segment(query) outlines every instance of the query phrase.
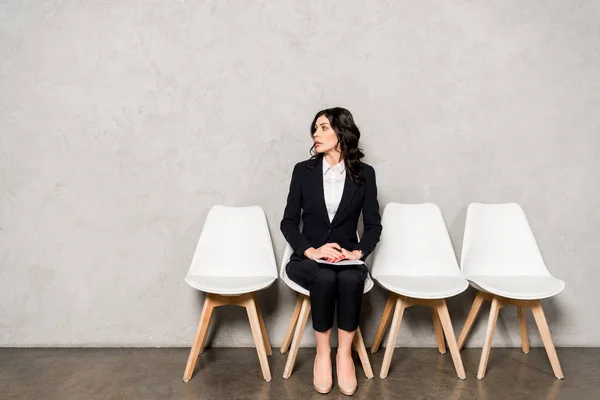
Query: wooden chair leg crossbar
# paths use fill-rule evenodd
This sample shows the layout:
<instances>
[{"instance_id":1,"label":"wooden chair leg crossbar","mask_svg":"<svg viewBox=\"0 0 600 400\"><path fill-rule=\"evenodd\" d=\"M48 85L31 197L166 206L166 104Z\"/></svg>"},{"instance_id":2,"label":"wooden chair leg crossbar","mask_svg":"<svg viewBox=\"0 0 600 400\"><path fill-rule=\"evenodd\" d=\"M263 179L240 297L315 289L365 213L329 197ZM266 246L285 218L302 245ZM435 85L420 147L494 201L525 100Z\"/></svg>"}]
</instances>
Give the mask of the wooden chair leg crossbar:
<instances>
[{"instance_id":1,"label":"wooden chair leg crossbar","mask_svg":"<svg viewBox=\"0 0 600 400\"><path fill-rule=\"evenodd\" d=\"M225 296L209 293L206 295L198 326L183 377L184 382L188 382L191 378L199 355L203 350L214 307L215 308L226 305L237 305L245 308L247 312L253 337L255 344L263 376L267 382L271 381L271 375L267 355L272 355L272 350L263 318L255 292L236 296Z\"/></svg>"},{"instance_id":2,"label":"wooden chair leg crossbar","mask_svg":"<svg viewBox=\"0 0 600 400\"><path fill-rule=\"evenodd\" d=\"M435 299L431 300L411 298L390 292L382 317L378 326L373 344L371 349L371 353L377 352L381 344L383 336L391 319L391 327L380 375L380 379L385 379L388 374L393 353L405 309L415 305L424 305L430 307L432 311L433 323L435 330L438 349L441 354L445 354L446 348L444 341L445 336L457 374L460 379L466 379L466 375L464 369L458 346L456 340L445 299Z\"/></svg>"},{"instance_id":3,"label":"wooden chair leg crossbar","mask_svg":"<svg viewBox=\"0 0 600 400\"><path fill-rule=\"evenodd\" d=\"M555 376L559 379L563 379L564 377L556 351L550 333L540 300L524 300L510 299L484 292L478 291L459 337L458 343L459 351L463 347L465 342L478 315L484 300L491 301L491 306L485 339L481 355L477 377L482 380L485 375L497 320L500 309L507 305L512 305L517 306L519 324L523 353L529 353L529 343L524 309L529 307L532 311Z\"/></svg>"}]
</instances>

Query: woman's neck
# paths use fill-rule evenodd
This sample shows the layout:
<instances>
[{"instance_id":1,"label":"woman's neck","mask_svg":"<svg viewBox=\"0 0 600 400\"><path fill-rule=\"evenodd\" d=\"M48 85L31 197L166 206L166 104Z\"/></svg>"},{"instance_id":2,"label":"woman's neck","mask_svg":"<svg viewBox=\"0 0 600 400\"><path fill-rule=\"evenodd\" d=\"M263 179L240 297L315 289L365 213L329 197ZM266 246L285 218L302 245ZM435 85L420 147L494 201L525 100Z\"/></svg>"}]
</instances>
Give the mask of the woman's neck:
<instances>
[{"instance_id":1,"label":"woman's neck","mask_svg":"<svg viewBox=\"0 0 600 400\"><path fill-rule=\"evenodd\" d=\"M325 157L326 162L332 167L338 164L341 160L341 154L338 152L332 152L328 153L325 153L324 157Z\"/></svg>"}]
</instances>

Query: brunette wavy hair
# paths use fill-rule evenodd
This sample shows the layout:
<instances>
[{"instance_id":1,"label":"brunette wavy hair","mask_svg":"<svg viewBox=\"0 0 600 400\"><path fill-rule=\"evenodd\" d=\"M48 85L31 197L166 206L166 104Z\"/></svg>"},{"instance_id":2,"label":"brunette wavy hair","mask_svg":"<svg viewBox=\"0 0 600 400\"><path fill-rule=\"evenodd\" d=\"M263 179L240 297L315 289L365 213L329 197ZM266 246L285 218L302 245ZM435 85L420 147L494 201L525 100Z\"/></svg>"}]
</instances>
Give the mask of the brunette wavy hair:
<instances>
[{"instance_id":1,"label":"brunette wavy hair","mask_svg":"<svg viewBox=\"0 0 600 400\"><path fill-rule=\"evenodd\" d=\"M360 172L360 159L364 158L364 153L359 147L360 132L354 121L352 114L346 109L339 107L320 110L315 116L311 125L310 130L312 138L316 130L316 122L319 117L325 115L337 136L338 140L337 148L340 152L346 168L355 184L363 184L364 180ZM311 158L316 160L320 155L316 150L314 143L310 150Z\"/></svg>"}]
</instances>

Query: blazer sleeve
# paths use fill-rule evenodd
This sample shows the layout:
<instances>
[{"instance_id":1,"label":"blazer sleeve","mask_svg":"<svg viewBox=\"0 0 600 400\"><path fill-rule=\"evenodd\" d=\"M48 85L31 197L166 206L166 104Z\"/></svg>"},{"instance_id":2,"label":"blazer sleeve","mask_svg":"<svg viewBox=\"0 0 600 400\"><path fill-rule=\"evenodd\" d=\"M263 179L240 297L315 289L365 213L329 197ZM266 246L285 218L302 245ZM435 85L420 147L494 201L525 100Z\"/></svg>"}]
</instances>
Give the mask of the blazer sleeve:
<instances>
[{"instance_id":1,"label":"blazer sleeve","mask_svg":"<svg viewBox=\"0 0 600 400\"><path fill-rule=\"evenodd\" d=\"M365 171L365 194L363 206L363 213L364 233L354 250L360 250L363 252L363 256L362 260L365 260L374 249L379 240L382 231L381 218L379 211L379 204L377 198L377 189L375 172L373 168L369 166Z\"/></svg>"},{"instance_id":2,"label":"blazer sleeve","mask_svg":"<svg viewBox=\"0 0 600 400\"><path fill-rule=\"evenodd\" d=\"M296 254L303 256L305 251L312 246L299 230L302 202L302 196L300 174L300 170L301 164L297 164L293 170L291 182L286 205L284 212L283 218L280 224L280 229L286 240L290 245Z\"/></svg>"}]
</instances>

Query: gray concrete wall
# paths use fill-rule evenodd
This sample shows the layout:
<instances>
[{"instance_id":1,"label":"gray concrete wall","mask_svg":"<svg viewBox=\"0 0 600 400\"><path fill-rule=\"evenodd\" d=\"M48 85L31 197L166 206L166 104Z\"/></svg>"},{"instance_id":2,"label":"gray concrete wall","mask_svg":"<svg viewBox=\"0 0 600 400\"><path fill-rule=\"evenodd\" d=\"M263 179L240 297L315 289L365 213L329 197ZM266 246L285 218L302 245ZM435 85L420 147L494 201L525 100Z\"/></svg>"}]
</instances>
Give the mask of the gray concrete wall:
<instances>
[{"instance_id":1,"label":"gray concrete wall","mask_svg":"<svg viewBox=\"0 0 600 400\"><path fill-rule=\"evenodd\" d=\"M567 282L566 291L544 303L556 345L599 346L600 304L596 297L600 273L600 11L596 1L354 1L336 2L290 1L32 1L0 1L0 346L188 346L192 341L203 297L183 282L208 209L213 205L261 205L266 212L279 262L285 245L279 227L293 163L306 158L310 145L308 127L316 110L338 104L351 110L362 132L366 161L376 168L382 208L388 202L434 202L440 205L459 255L467 203L516 201L525 208L551 273ZM259 296L273 344L280 345L296 295L279 282ZM253 342L243 309L218 309L209 340L213 346L250 346ZM409 309L398 340L402 346L435 346L429 310ZM386 298L378 287L365 297L362 326L367 344L371 341ZM514 308L502 311L493 345L514 347L520 343ZM460 330L474 293L468 292L449 302L456 330ZM482 345L486 318L475 327L470 346ZM531 344L541 345L530 314ZM308 328L302 344L313 345L314 336Z\"/></svg>"}]
</instances>

